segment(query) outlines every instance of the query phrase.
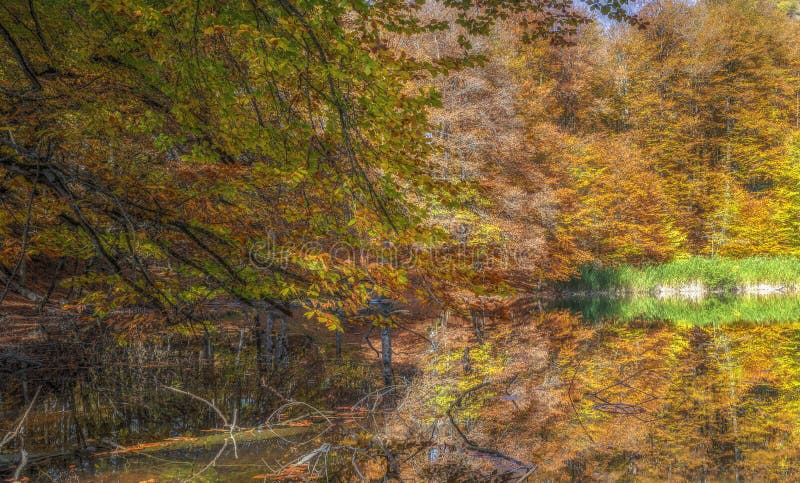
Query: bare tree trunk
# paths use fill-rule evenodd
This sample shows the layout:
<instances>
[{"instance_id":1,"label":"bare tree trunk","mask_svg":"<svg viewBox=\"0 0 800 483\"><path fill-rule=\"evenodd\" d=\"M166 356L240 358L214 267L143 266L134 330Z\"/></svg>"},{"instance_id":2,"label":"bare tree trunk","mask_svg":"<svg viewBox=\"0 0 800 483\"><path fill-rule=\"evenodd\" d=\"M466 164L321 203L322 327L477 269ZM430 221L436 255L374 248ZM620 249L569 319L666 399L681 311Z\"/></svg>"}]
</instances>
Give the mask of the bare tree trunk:
<instances>
[{"instance_id":1,"label":"bare tree trunk","mask_svg":"<svg viewBox=\"0 0 800 483\"><path fill-rule=\"evenodd\" d=\"M26 288L15 281L10 271L6 271L4 266L0 265L0 281L4 286L8 286L10 290L11 290L33 302L40 302L43 297L29 289ZM0 290L0 295L4 295L0 299L1 300L6 296L2 293L6 290Z\"/></svg>"},{"instance_id":2,"label":"bare tree trunk","mask_svg":"<svg viewBox=\"0 0 800 483\"><path fill-rule=\"evenodd\" d=\"M381 340L382 344L381 351L381 357L383 378L385 386L391 386L393 382L392 357L391 338L391 328L386 327L381 329Z\"/></svg>"},{"instance_id":3,"label":"bare tree trunk","mask_svg":"<svg viewBox=\"0 0 800 483\"><path fill-rule=\"evenodd\" d=\"M336 358L340 358L341 356L342 344L342 332L338 330L335 333L335 354Z\"/></svg>"},{"instance_id":4,"label":"bare tree trunk","mask_svg":"<svg viewBox=\"0 0 800 483\"><path fill-rule=\"evenodd\" d=\"M22 286L26 285L25 284L27 272L27 262L23 257L20 261L19 268L17 276L18 283Z\"/></svg>"},{"instance_id":5,"label":"bare tree trunk","mask_svg":"<svg viewBox=\"0 0 800 483\"><path fill-rule=\"evenodd\" d=\"M245 337L245 333L246 333L244 328L242 328L241 330L240 328L240 333L239 342L238 342L236 355L235 362L236 367L238 368L240 361L241 354L244 344Z\"/></svg>"},{"instance_id":6,"label":"bare tree trunk","mask_svg":"<svg viewBox=\"0 0 800 483\"><path fill-rule=\"evenodd\" d=\"M263 364L265 368L274 368L274 348L273 339L274 321L273 314L267 311L264 315L264 329L260 343L263 349Z\"/></svg>"},{"instance_id":7,"label":"bare tree trunk","mask_svg":"<svg viewBox=\"0 0 800 483\"><path fill-rule=\"evenodd\" d=\"M263 330L261 324L262 315L260 311L256 311L254 318L253 330L253 334L256 350L256 357L259 367L261 367L263 363L264 359L264 355L262 343L263 335Z\"/></svg>"},{"instance_id":8,"label":"bare tree trunk","mask_svg":"<svg viewBox=\"0 0 800 483\"><path fill-rule=\"evenodd\" d=\"M286 317L282 317L280 320L279 333L275 349L274 364L273 364L275 368L281 367L285 368L288 367L288 326Z\"/></svg>"},{"instance_id":9,"label":"bare tree trunk","mask_svg":"<svg viewBox=\"0 0 800 483\"><path fill-rule=\"evenodd\" d=\"M478 344L482 344L483 340L483 324L481 316L477 311L471 310L470 312L473 324L474 330Z\"/></svg>"},{"instance_id":10,"label":"bare tree trunk","mask_svg":"<svg viewBox=\"0 0 800 483\"><path fill-rule=\"evenodd\" d=\"M204 333L203 346L203 350L202 354L203 358L206 363L213 364L214 355L213 351L213 347L210 333L205 328Z\"/></svg>"}]
</instances>

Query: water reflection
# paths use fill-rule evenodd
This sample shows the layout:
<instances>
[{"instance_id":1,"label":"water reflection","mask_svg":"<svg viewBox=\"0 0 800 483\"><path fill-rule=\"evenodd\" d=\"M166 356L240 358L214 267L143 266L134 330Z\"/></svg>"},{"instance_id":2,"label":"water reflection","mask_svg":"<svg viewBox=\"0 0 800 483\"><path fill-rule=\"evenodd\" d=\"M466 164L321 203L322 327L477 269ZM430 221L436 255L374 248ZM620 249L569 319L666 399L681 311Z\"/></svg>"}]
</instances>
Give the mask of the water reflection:
<instances>
[{"instance_id":1,"label":"water reflection","mask_svg":"<svg viewBox=\"0 0 800 483\"><path fill-rule=\"evenodd\" d=\"M743 321L755 323L782 323L800 320L800 296L765 295L761 296L711 295L695 299L683 298L663 298L651 296L619 297L597 296L571 297L557 300L550 304L554 308L567 308L580 315L584 320L598 322L613 320L628 322L639 320L667 321L681 324L696 325L717 325Z\"/></svg>"},{"instance_id":2,"label":"water reflection","mask_svg":"<svg viewBox=\"0 0 800 483\"><path fill-rule=\"evenodd\" d=\"M304 435L310 428L283 422L296 417L308 424L318 421L309 406L298 407L287 402L292 397L322 408L331 408L341 401L359 400L380 381L367 362L349 358L331 358L324 343L309 345L304 338L290 345L293 362L289 370L266 370L258 360L254 337L243 328L232 326L206 336L183 332L180 328L156 335L140 336L80 330L56 324L37 340L0 350L0 437L6 434L29 405L32 409L25 419L24 430L4 447L0 457L0 478L10 477L19 463L21 443L27 453L26 474L36 481L180 481L193 475L215 458L215 464L205 469L199 481L247 481L255 474L269 474L269 465L277 468L298 451L311 450L316 442L308 442ZM262 429L237 436L235 447L227 435L208 430L233 422L239 427ZM137 451L113 452L124 446L133 446Z\"/></svg>"},{"instance_id":3,"label":"water reflection","mask_svg":"<svg viewBox=\"0 0 800 483\"><path fill-rule=\"evenodd\" d=\"M554 477L621 478L711 480L781 480L797 478L800 467L800 313L799 298L715 298L696 302L649 299L602 300L598 298L566 301L571 311L554 310L542 317L542 328L548 336L553 365L538 374L538 382L558 380L553 390L561 397L562 418L552 411L547 425L538 428L548 434L537 442L542 450L536 455L544 474Z\"/></svg>"},{"instance_id":4,"label":"water reflection","mask_svg":"<svg viewBox=\"0 0 800 483\"><path fill-rule=\"evenodd\" d=\"M387 472L386 450L392 453L405 480L455 481L521 475L509 468L509 460L531 463L531 480L790 480L800 478L800 297L750 298L711 298L698 301L651 299L572 299L548 306L535 303L527 316L487 322L483 344L476 343L471 321L455 319L432 332L430 347L400 346L398 352L417 367L385 421L334 430L297 452L298 439L256 438L225 449L219 440L204 439L203 429L221 426L218 415L205 404L161 387L176 386L210 400L227 416L236 412L241 425L257 425L289 396L329 408L360 400L380 386L380 374L363 361L331 358L319 345L296 355L290 371L277 373L260 369L253 342L238 331L216 334L210 358L189 335L170 335L146 343L105 340L80 354L76 349L97 338L67 343L43 364L35 352L14 356L28 364L2 380L3 427L8 427L41 386L41 395L25 432L25 445L34 454L66 455L32 463L34 479L65 481L173 481L193 476L219 453L219 460L200 479L211 481L242 481L268 472L263 461L277 463L319 447L340 447L340 456L328 459L331 480L348 479L369 468L376 479ZM179 447L161 448L152 453L91 456L110 447L176 437L202 438ZM510 460L469 447L451 424L447 411L475 445L501 450ZM452 407L459 393L490 383ZM350 413L345 417L357 421L362 415Z\"/></svg>"}]
</instances>

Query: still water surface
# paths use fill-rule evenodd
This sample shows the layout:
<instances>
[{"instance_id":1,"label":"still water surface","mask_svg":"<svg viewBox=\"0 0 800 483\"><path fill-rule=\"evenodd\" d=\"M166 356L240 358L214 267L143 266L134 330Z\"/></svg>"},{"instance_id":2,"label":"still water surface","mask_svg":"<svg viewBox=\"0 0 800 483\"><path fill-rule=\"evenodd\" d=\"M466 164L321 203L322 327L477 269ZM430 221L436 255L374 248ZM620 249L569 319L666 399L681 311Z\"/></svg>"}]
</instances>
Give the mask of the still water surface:
<instances>
[{"instance_id":1,"label":"still water surface","mask_svg":"<svg viewBox=\"0 0 800 483\"><path fill-rule=\"evenodd\" d=\"M541 462L553 477L630 478L641 480L775 480L798 479L800 472L800 297L713 297L697 300L643 298L585 298L559 301L553 311L562 315L543 318L551 333L551 354L557 354L553 369L563 383L571 413L552 424L554 446L544 442L556 463Z\"/></svg>"},{"instance_id":2,"label":"still water surface","mask_svg":"<svg viewBox=\"0 0 800 483\"><path fill-rule=\"evenodd\" d=\"M517 360L508 366L524 374L523 397L513 396L514 408L500 410L507 402L487 402L485 423L504 435L493 442L497 447L513 447L515 454L538 466L534 480L765 480L800 479L800 297L743 298L729 297L685 300L587 298L562 300L533 310L514 329L521 348L508 356ZM241 331L216 336L213 365L184 338L172 335L150 343L105 342L90 356L76 356L87 341L63 341L51 367L16 361L12 372L2 376L2 429L10 428L40 387L40 393L25 429L25 447L34 457L28 475L37 481L177 481L193 476L217 456L216 464L197 477L202 481L246 481L286 462L302 443L308 451L327 443L334 444L354 432L377 430L354 420L317 438L318 420L297 409L285 416L309 419L316 425L307 429L270 425L288 431L278 438L266 431L234 446L207 429L221 427L218 416L203 403L163 389L163 384L180 387L213 401L228 416L236 409L241 426L258 427L281 403L275 394L277 387L326 409L352 403L379 387L379 374L363 361L344 359L333 364L326 350L294 355L307 361L283 376L267 375L257 367L255 350L242 343ZM165 448L100 456L118 444L127 446L169 439L192 438ZM13 446L6 448L4 476L10 472ZM436 465L434 453L420 452L427 465ZM500 344L489 330L488 344Z\"/></svg>"}]
</instances>

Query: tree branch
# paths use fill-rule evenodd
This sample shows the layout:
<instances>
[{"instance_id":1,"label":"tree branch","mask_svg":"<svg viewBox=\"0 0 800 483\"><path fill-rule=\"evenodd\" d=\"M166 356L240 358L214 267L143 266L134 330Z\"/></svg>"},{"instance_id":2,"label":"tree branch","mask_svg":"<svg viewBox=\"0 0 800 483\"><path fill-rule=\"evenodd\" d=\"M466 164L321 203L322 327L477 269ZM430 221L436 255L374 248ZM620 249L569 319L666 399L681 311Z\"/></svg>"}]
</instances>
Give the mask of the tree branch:
<instances>
[{"instance_id":1,"label":"tree branch","mask_svg":"<svg viewBox=\"0 0 800 483\"><path fill-rule=\"evenodd\" d=\"M43 89L38 79L24 56L17 43L11 34L0 21L0 36L2 36L15 58L20 69L28 80L33 90L37 91Z\"/></svg>"},{"instance_id":2,"label":"tree branch","mask_svg":"<svg viewBox=\"0 0 800 483\"><path fill-rule=\"evenodd\" d=\"M493 384L490 382L484 382L468 389L462 392L451 404L446 413L451 424L470 450L495 456L521 466L527 469L531 469L534 465L520 461L492 448L482 447L467 437L456 422L453 415L453 411L456 407L460 407L465 397Z\"/></svg>"}]
</instances>

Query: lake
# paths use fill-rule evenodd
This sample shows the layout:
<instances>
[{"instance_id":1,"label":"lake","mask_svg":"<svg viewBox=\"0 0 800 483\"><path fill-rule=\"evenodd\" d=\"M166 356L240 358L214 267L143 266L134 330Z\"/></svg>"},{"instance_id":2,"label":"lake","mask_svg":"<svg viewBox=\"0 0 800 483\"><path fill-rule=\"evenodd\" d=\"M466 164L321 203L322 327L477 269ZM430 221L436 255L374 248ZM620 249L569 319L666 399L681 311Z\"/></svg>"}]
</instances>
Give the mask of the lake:
<instances>
[{"instance_id":1,"label":"lake","mask_svg":"<svg viewBox=\"0 0 800 483\"><path fill-rule=\"evenodd\" d=\"M376 478L386 471L375 436L396 456L401 474L433 481L520 477L522 462L532 468L530 480L781 480L798 478L800 460L800 297L714 297L697 300L638 298L578 298L530 303L511 320L487 320L482 343L476 342L471 323L454 317L445 325L429 320L427 340L398 344L398 387L394 398L381 396L380 371L367 352L351 351L339 359L332 355L331 340L316 340L291 356L304 362L285 372L261 368L247 333L233 326L214 334L211 358L193 335L172 333L134 343L135 338L64 339L59 347L45 346L15 359L13 372L2 377L2 429L10 428L36 396L24 428L25 447L31 456L28 477L38 481L250 481L254 476L276 475L282 466L304 459L305 469L335 481L363 475ZM211 405L166 386L204 398L251 432L238 434L236 447L226 432L208 430L225 426ZM483 447L500 450L507 460L465 445L448 420L448 410L457 426ZM6 476L13 468L14 445L4 448ZM286 406L287 395L315 406ZM483 380L492 384L454 401ZM36 365L47 354L50 365Z\"/></svg>"}]
</instances>

